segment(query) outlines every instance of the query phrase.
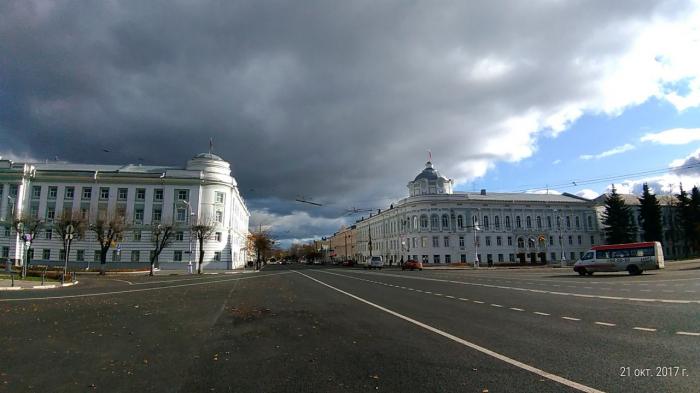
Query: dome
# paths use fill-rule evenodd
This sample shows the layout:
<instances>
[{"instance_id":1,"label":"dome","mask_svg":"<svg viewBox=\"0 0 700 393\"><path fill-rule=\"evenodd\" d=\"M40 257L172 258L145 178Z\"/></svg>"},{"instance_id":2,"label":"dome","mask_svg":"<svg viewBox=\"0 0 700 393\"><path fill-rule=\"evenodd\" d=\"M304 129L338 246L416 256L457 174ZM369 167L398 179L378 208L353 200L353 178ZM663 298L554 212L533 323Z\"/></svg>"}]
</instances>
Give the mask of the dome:
<instances>
[{"instance_id":1,"label":"dome","mask_svg":"<svg viewBox=\"0 0 700 393\"><path fill-rule=\"evenodd\" d=\"M417 181L423 179L432 180L436 180L442 177L438 171L434 169L432 164L429 160L426 164L426 168L420 173L415 177L414 181Z\"/></svg>"},{"instance_id":2,"label":"dome","mask_svg":"<svg viewBox=\"0 0 700 393\"><path fill-rule=\"evenodd\" d=\"M220 157L214 154L210 153L199 153L201 154L197 154L194 158L201 158L213 160L223 161L224 160Z\"/></svg>"}]
</instances>

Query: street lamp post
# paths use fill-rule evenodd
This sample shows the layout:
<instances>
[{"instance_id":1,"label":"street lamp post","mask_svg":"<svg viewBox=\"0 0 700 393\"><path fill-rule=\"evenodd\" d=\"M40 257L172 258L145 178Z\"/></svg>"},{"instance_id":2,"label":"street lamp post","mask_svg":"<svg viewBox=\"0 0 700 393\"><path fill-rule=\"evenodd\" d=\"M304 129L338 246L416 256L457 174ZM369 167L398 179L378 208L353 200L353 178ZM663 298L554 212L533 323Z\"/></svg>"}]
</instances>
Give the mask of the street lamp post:
<instances>
[{"instance_id":1,"label":"street lamp post","mask_svg":"<svg viewBox=\"0 0 700 393\"><path fill-rule=\"evenodd\" d=\"M468 226L474 229L473 233L474 233L475 256L474 263L474 268L478 268L480 263L479 259L478 246L477 232L481 230L480 229L478 219L474 221L474 225Z\"/></svg>"},{"instance_id":2,"label":"street lamp post","mask_svg":"<svg viewBox=\"0 0 700 393\"><path fill-rule=\"evenodd\" d=\"M189 274L193 274L192 257L192 229L190 224L189 227L189 234L188 239L189 247L189 251L188 272ZM188 224L189 222L189 218L193 216L191 205L188 201L184 200L181 201L187 206L188 210Z\"/></svg>"},{"instance_id":3,"label":"street lamp post","mask_svg":"<svg viewBox=\"0 0 700 393\"><path fill-rule=\"evenodd\" d=\"M63 274L61 280L63 285L67 272L67 266L69 257L70 249L74 234L74 226L70 224L65 227L65 240L66 248L65 253Z\"/></svg>"},{"instance_id":4,"label":"street lamp post","mask_svg":"<svg viewBox=\"0 0 700 393\"><path fill-rule=\"evenodd\" d=\"M14 219L15 201L15 200L12 196L8 195L7 198L11 208L11 218ZM10 262L9 257L5 264L6 270L7 272L11 272L12 268L12 264Z\"/></svg>"},{"instance_id":5,"label":"street lamp post","mask_svg":"<svg viewBox=\"0 0 700 393\"><path fill-rule=\"evenodd\" d=\"M566 267L566 261L565 256L564 247L562 231L562 222L561 215L558 209L554 209L555 214L557 214L557 224L559 231L559 238L561 257L560 266L562 267Z\"/></svg>"}]
</instances>

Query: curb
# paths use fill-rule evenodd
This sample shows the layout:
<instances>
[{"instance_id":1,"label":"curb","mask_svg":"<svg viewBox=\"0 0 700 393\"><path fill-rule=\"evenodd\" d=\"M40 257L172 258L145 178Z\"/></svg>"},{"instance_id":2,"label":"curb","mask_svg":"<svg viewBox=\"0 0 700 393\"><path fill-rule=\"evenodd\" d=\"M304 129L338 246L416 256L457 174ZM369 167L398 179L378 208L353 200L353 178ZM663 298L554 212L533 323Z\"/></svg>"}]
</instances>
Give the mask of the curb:
<instances>
[{"instance_id":1,"label":"curb","mask_svg":"<svg viewBox=\"0 0 700 393\"><path fill-rule=\"evenodd\" d=\"M17 291L22 290L45 289L51 289L55 288L68 287L76 285L80 282L78 281L74 282L76 283L65 283L62 285L58 284L44 285L40 285L28 287L0 287L0 291Z\"/></svg>"}]
</instances>

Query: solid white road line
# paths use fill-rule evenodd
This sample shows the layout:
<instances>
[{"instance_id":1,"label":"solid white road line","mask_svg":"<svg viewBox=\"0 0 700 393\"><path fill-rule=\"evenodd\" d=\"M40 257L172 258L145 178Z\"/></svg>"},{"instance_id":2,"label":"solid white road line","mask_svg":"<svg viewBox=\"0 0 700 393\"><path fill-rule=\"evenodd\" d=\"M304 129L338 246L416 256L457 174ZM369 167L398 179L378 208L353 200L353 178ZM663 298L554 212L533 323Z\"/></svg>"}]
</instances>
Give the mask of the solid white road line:
<instances>
[{"instance_id":1,"label":"solid white road line","mask_svg":"<svg viewBox=\"0 0 700 393\"><path fill-rule=\"evenodd\" d=\"M129 293L152 291L159 290L192 286L205 285L249 279L258 278L291 273L291 271L286 271L284 272L274 273L263 275L258 275L246 277L240 277L217 280L208 280L201 282L164 286L116 291L102 292L83 294L41 297L23 298L9 299L0 299L0 302L13 302L28 301L43 300L62 299L88 297L110 295Z\"/></svg>"},{"instance_id":2,"label":"solid white road line","mask_svg":"<svg viewBox=\"0 0 700 393\"><path fill-rule=\"evenodd\" d=\"M617 325L613 323L603 322L599 322L597 321L593 323L604 326L608 326L613 327Z\"/></svg>"},{"instance_id":3,"label":"solid white road line","mask_svg":"<svg viewBox=\"0 0 700 393\"><path fill-rule=\"evenodd\" d=\"M534 312L534 314L545 316L550 316L551 314L546 313L542 312Z\"/></svg>"},{"instance_id":4,"label":"solid white road line","mask_svg":"<svg viewBox=\"0 0 700 393\"><path fill-rule=\"evenodd\" d=\"M497 304L489 304L494 307L502 308L504 306Z\"/></svg>"},{"instance_id":5,"label":"solid white road line","mask_svg":"<svg viewBox=\"0 0 700 393\"><path fill-rule=\"evenodd\" d=\"M520 308L510 307L509 309L516 311L520 311L521 312L526 310Z\"/></svg>"},{"instance_id":6,"label":"solid white road line","mask_svg":"<svg viewBox=\"0 0 700 393\"><path fill-rule=\"evenodd\" d=\"M402 319L415 325L473 349L514 366L580 391L585 392L597 393L602 391L542 370L478 345L426 324L394 311L369 301L350 293L330 285L313 277L295 270L294 272L329 288L398 318Z\"/></svg>"},{"instance_id":7,"label":"solid white road line","mask_svg":"<svg viewBox=\"0 0 700 393\"><path fill-rule=\"evenodd\" d=\"M480 304L484 304L484 302L475 300L472 301L475 303Z\"/></svg>"},{"instance_id":8,"label":"solid white road line","mask_svg":"<svg viewBox=\"0 0 700 393\"><path fill-rule=\"evenodd\" d=\"M651 332L655 332L658 330L654 328L637 327L633 327L634 330L646 331Z\"/></svg>"}]
</instances>

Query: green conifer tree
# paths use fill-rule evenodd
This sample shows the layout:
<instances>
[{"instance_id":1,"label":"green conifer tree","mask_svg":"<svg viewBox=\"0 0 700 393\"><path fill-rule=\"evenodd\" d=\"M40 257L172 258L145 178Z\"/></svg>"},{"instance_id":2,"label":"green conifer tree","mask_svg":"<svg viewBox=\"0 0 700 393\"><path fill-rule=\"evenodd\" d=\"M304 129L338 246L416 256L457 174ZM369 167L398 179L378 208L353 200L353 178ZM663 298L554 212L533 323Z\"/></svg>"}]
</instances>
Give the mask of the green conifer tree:
<instances>
[{"instance_id":1,"label":"green conifer tree","mask_svg":"<svg viewBox=\"0 0 700 393\"><path fill-rule=\"evenodd\" d=\"M604 231L607 244L629 243L634 241L636 232L633 220L633 215L630 207L626 205L623 199L616 191L614 184L611 193L605 199L605 209L602 222L605 226Z\"/></svg>"},{"instance_id":2,"label":"green conifer tree","mask_svg":"<svg viewBox=\"0 0 700 393\"><path fill-rule=\"evenodd\" d=\"M642 223L643 237L644 241L662 241L662 236L661 207L655 195L650 193L648 185L645 183L643 186L643 194L641 198L639 198L640 206L640 212Z\"/></svg>"}]
</instances>

